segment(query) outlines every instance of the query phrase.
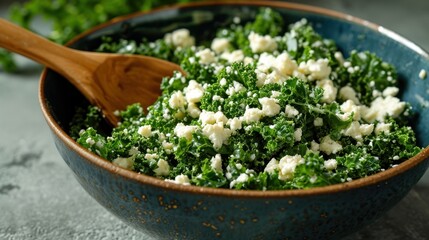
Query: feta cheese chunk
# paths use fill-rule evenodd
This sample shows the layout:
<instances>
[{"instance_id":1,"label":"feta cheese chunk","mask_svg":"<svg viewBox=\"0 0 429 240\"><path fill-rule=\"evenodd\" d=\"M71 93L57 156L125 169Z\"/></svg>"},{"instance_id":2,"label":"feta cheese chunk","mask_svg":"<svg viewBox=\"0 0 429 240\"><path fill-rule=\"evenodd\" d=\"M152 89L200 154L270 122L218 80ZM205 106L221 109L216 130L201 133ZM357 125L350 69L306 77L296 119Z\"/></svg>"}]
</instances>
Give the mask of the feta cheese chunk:
<instances>
[{"instance_id":1,"label":"feta cheese chunk","mask_svg":"<svg viewBox=\"0 0 429 240\"><path fill-rule=\"evenodd\" d=\"M373 122L377 120L381 122L384 122L386 116L390 116L394 118L398 117L404 110L406 105L405 102L400 101L397 97L388 96L384 98L382 97L378 97L372 102L370 108L366 107L362 109L363 119L368 122Z\"/></svg>"},{"instance_id":2,"label":"feta cheese chunk","mask_svg":"<svg viewBox=\"0 0 429 240\"><path fill-rule=\"evenodd\" d=\"M294 132L294 138L296 142L301 141L302 135L302 128L297 128Z\"/></svg>"},{"instance_id":3,"label":"feta cheese chunk","mask_svg":"<svg viewBox=\"0 0 429 240\"><path fill-rule=\"evenodd\" d=\"M134 157L130 157L126 158L122 157L119 157L115 159L111 162L115 165L125 169L132 170L133 168L134 161Z\"/></svg>"},{"instance_id":4,"label":"feta cheese chunk","mask_svg":"<svg viewBox=\"0 0 429 240\"><path fill-rule=\"evenodd\" d=\"M291 76L293 73L298 67L298 66L295 60L291 59L291 57L285 52L277 56L273 66L279 73L285 76Z\"/></svg>"},{"instance_id":5,"label":"feta cheese chunk","mask_svg":"<svg viewBox=\"0 0 429 240\"><path fill-rule=\"evenodd\" d=\"M383 96L385 97L390 96L395 97L399 92L399 88L395 87L388 87L384 89L382 93Z\"/></svg>"},{"instance_id":6,"label":"feta cheese chunk","mask_svg":"<svg viewBox=\"0 0 429 240\"><path fill-rule=\"evenodd\" d=\"M374 129L374 125L372 124L361 124L357 121L353 121L349 127L343 131L343 135L352 137L358 141L362 141L364 136L370 135L373 131Z\"/></svg>"},{"instance_id":7,"label":"feta cheese chunk","mask_svg":"<svg viewBox=\"0 0 429 240\"><path fill-rule=\"evenodd\" d=\"M216 149L220 149L222 146L228 139L231 136L232 132L229 128L224 128L224 124L221 122L217 122L219 123L212 124L208 124L203 127L202 130L203 135L207 136L213 144L213 148Z\"/></svg>"},{"instance_id":8,"label":"feta cheese chunk","mask_svg":"<svg viewBox=\"0 0 429 240\"><path fill-rule=\"evenodd\" d=\"M323 93L322 102L329 103L333 102L336 98L338 89L335 87L333 81L329 79L325 79L317 82L317 86L321 87L324 91Z\"/></svg>"},{"instance_id":9,"label":"feta cheese chunk","mask_svg":"<svg viewBox=\"0 0 429 240\"><path fill-rule=\"evenodd\" d=\"M274 171L278 170L278 178L281 180L287 180L292 178L295 171L296 166L305 162L305 160L302 156L298 155L290 156L292 155L287 155L283 157L278 161L275 159L270 160L270 161L266 166L264 170L266 172L270 173L270 174L274 173Z\"/></svg>"},{"instance_id":10,"label":"feta cheese chunk","mask_svg":"<svg viewBox=\"0 0 429 240\"><path fill-rule=\"evenodd\" d=\"M240 62L244 60L244 54L242 50L235 50L231 52L223 52L220 57L223 59L224 59L229 63Z\"/></svg>"},{"instance_id":11,"label":"feta cheese chunk","mask_svg":"<svg viewBox=\"0 0 429 240\"><path fill-rule=\"evenodd\" d=\"M174 109L184 108L183 107L185 106L186 102L185 97L184 97L182 92L180 91L175 91L171 96L169 100L169 106Z\"/></svg>"},{"instance_id":12,"label":"feta cheese chunk","mask_svg":"<svg viewBox=\"0 0 429 240\"><path fill-rule=\"evenodd\" d=\"M299 113L299 111L297 109L290 105L286 105L285 109L286 117L291 118L292 118L296 117Z\"/></svg>"},{"instance_id":13,"label":"feta cheese chunk","mask_svg":"<svg viewBox=\"0 0 429 240\"><path fill-rule=\"evenodd\" d=\"M190 182L190 180L187 175L181 174L180 174L176 176L174 180L168 179L164 180L166 181L181 185L191 185Z\"/></svg>"},{"instance_id":14,"label":"feta cheese chunk","mask_svg":"<svg viewBox=\"0 0 429 240\"><path fill-rule=\"evenodd\" d=\"M353 113L353 120L358 121L361 119L361 106L357 106L352 100L346 100L342 105L341 103L340 108L343 113L344 114L337 114L338 117L344 121L348 120Z\"/></svg>"},{"instance_id":15,"label":"feta cheese chunk","mask_svg":"<svg viewBox=\"0 0 429 240\"><path fill-rule=\"evenodd\" d=\"M234 81L233 80L233 84L226 90L226 94L230 96L232 96L232 95L241 91L247 90L246 89L241 83Z\"/></svg>"},{"instance_id":16,"label":"feta cheese chunk","mask_svg":"<svg viewBox=\"0 0 429 240\"><path fill-rule=\"evenodd\" d=\"M199 128L196 126L189 126L185 125L182 123L178 123L175 128L174 131L175 135L179 137L183 137L187 139L188 141L192 140L192 134Z\"/></svg>"},{"instance_id":17,"label":"feta cheese chunk","mask_svg":"<svg viewBox=\"0 0 429 240\"><path fill-rule=\"evenodd\" d=\"M427 75L427 74L426 70L422 69L421 69L419 73L419 78L421 79L425 79Z\"/></svg>"},{"instance_id":18,"label":"feta cheese chunk","mask_svg":"<svg viewBox=\"0 0 429 240\"><path fill-rule=\"evenodd\" d=\"M271 36L267 35L262 36L252 31L249 35L248 38L250 43L250 47L252 51L252 52L256 53L267 52L272 52L277 49L277 44L275 40Z\"/></svg>"},{"instance_id":19,"label":"feta cheese chunk","mask_svg":"<svg viewBox=\"0 0 429 240\"><path fill-rule=\"evenodd\" d=\"M216 172L220 172L224 171L222 169L222 159L220 154L216 154L215 156L211 158L211 165L212 169L216 171Z\"/></svg>"},{"instance_id":20,"label":"feta cheese chunk","mask_svg":"<svg viewBox=\"0 0 429 240\"><path fill-rule=\"evenodd\" d=\"M235 117L233 118L228 120L228 123L227 123L232 131L240 130L242 127L242 122L239 118Z\"/></svg>"},{"instance_id":21,"label":"feta cheese chunk","mask_svg":"<svg viewBox=\"0 0 429 240\"><path fill-rule=\"evenodd\" d=\"M326 160L324 163L324 165L325 169L330 170L335 170L337 168L337 164L338 164L336 160L334 159L328 159L330 160Z\"/></svg>"},{"instance_id":22,"label":"feta cheese chunk","mask_svg":"<svg viewBox=\"0 0 429 240\"><path fill-rule=\"evenodd\" d=\"M201 112L201 111L195 103L189 103L187 107L187 110L186 110L191 117L194 118L198 118L200 116Z\"/></svg>"},{"instance_id":23,"label":"feta cheese chunk","mask_svg":"<svg viewBox=\"0 0 429 240\"><path fill-rule=\"evenodd\" d=\"M378 135L382 133L386 133L386 134L390 133L390 129L392 124L390 123L385 123L379 122L381 123L377 123L377 124L374 131L376 135L377 134Z\"/></svg>"},{"instance_id":24,"label":"feta cheese chunk","mask_svg":"<svg viewBox=\"0 0 429 240\"><path fill-rule=\"evenodd\" d=\"M218 54L229 50L230 46L229 40L226 38L214 38L211 44L211 48L214 52Z\"/></svg>"},{"instance_id":25,"label":"feta cheese chunk","mask_svg":"<svg viewBox=\"0 0 429 240\"><path fill-rule=\"evenodd\" d=\"M168 175L170 171L170 167L167 161L163 159L159 159L157 163L157 167L154 171L154 173L158 176L166 176Z\"/></svg>"},{"instance_id":26,"label":"feta cheese chunk","mask_svg":"<svg viewBox=\"0 0 429 240\"><path fill-rule=\"evenodd\" d=\"M176 47L189 47L194 46L195 42L195 38L190 35L190 31L187 29L177 29L171 33L167 33L164 37L164 39L167 44L171 44Z\"/></svg>"},{"instance_id":27,"label":"feta cheese chunk","mask_svg":"<svg viewBox=\"0 0 429 240\"><path fill-rule=\"evenodd\" d=\"M241 120L244 122L249 123L254 122L258 122L262 116L263 114L261 110L257 108L246 108L246 110L244 114L240 119Z\"/></svg>"},{"instance_id":28,"label":"feta cheese chunk","mask_svg":"<svg viewBox=\"0 0 429 240\"><path fill-rule=\"evenodd\" d=\"M360 102L358 98L357 97L356 91L351 87L349 86L344 86L339 90L338 97L343 100L349 100L353 101L356 105L360 104Z\"/></svg>"},{"instance_id":29,"label":"feta cheese chunk","mask_svg":"<svg viewBox=\"0 0 429 240\"><path fill-rule=\"evenodd\" d=\"M327 59L321 59L313 60L315 59L311 59L306 62L301 62L298 67L299 71L307 75L309 80L318 80L327 79L329 76L331 72L331 68L329 65L329 60Z\"/></svg>"},{"instance_id":30,"label":"feta cheese chunk","mask_svg":"<svg viewBox=\"0 0 429 240\"><path fill-rule=\"evenodd\" d=\"M210 124L220 123L224 124L228 123L228 118L220 111L216 112L216 113L214 112L203 110L199 117L199 119L201 122L202 126L204 126Z\"/></svg>"},{"instance_id":31,"label":"feta cheese chunk","mask_svg":"<svg viewBox=\"0 0 429 240\"><path fill-rule=\"evenodd\" d=\"M259 103L262 105L262 109L261 111L263 115L271 117L276 115L279 114L281 108L276 99L264 97L259 99Z\"/></svg>"},{"instance_id":32,"label":"feta cheese chunk","mask_svg":"<svg viewBox=\"0 0 429 240\"><path fill-rule=\"evenodd\" d=\"M248 181L249 177L249 175L245 173L242 173L237 177L238 178L230 182L230 188L232 188L238 183L244 183Z\"/></svg>"},{"instance_id":33,"label":"feta cheese chunk","mask_svg":"<svg viewBox=\"0 0 429 240\"><path fill-rule=\"evenodd\" d=\"M315 118L313 122L314 126L319 127L323 126L323 118L318 117L316 118Z\"/></svg>"},{"instance_id":34,"label":"feta cheese chunk","mask_svg":"<svg viewBox=\"0 0 429 240\"><path fill-rule=\"evenodd\" d=\"M200 101L203 96L204 92L204 88L199 83L194 80L191 80L186 88L184 89L185 97L188 103L196 103L200 102Z\"/></svg>"},{"instance_id":35,"label":"feta cheese chunk","mask_svg":"<svg viewBox=\"0 0 429 240\"><path fill-rule=\"evenodd\" d=\"M210 49L206 48L204 49L199 51L195 54L199 59L199 63L201 64L205 64L205 65L213 63L216 59L215 60L215 55Z\"/></svg>"},{"instance_id":36,"label":"feta cheese chunk","mask_svg":"<svg viewBox=\"0 0 429 240\"><path fill-rule=\"evenodd\" d=\"M332 154L334 154L342 150L342 145L335 141L331 139L329 135L326 135L322 140L319 146L320 151L321 151L329 155Z\"/></svg>"},{"instance_id":37,"label":"feta cheese chunk","mask_svg":"<svg viewBox=\"0 0 429 240\"><path fill-rule=\"evenodd\" d=\"M143 125L145 126L140 126L138 130L138 133L144 137L147 137L145 138L152 136L152 134L151 125Z\"/></svg>"}]
</instances>

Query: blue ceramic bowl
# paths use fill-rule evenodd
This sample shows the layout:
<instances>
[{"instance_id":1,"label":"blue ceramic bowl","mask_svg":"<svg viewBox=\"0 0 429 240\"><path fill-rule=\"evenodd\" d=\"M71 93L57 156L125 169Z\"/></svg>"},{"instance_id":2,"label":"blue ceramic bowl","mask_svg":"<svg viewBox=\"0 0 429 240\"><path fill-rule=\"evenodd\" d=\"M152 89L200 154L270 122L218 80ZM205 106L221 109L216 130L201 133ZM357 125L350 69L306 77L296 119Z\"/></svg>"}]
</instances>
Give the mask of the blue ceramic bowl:
<instances>
[{"instance_id":1,"label":"blue ceramic bowl","mask_svg":"<svg viewBox=\"0 0 429 240\"><path fill-rule=\"evenodd\" d=\"M60 75L48 69L42 75L40 85L40 98L41 106L59 152L85 190L103 206L127 224L159 239L335 239L351 233L368 224L400 201L417 182L428 168L429 148L425 148L421 153L396 167L365 178L341 184L307 190L265 191L242 191L178 185L123 169L116 166L81 147L67 135L69 123L76 107L88 104L81 94ZM427 96L429 80L421 80L418 75L421 69L429 70L429 55L411 42L380 26L343 14L323 9L289 3L252 1L248 3L202 3L169 7L146 13L140 13L117 19L96 28L76 38L69 46L77 49L92 50L99 44L102 36L124 37L138 40L143 36L156 39L175 28L187 27L200 38L213 37L213 28L229 21L236 15L245 20L254 16L260 6L270 6L283 15L287 23L292 23L304 17L314 24L315 30L327 38L334 39L343 52L347 53L354 49L372 51L397 67L401 84L401 97L410 103L419 115L412 125L417 132L419 146L429 146L429 130L427 123L429 112L421 98Z\"/></svg>"}]
</instances>

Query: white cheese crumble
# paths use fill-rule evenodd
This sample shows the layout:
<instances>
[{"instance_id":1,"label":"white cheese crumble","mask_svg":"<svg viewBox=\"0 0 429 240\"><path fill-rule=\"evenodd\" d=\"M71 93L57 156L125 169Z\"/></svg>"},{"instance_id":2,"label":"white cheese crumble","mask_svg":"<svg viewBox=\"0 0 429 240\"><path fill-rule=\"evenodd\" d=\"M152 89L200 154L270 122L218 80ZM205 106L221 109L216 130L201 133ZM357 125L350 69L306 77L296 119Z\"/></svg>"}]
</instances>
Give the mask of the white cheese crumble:
<instances>
[{"instance_id":1,"label":"white cheese crumble","mask_svg":"<svg viewBox=\"0 0 429 240\"><path fill-rule=\"evenodd\" d=\"M164 37L164 39L167 44L171 44L176 47L180 47L184 48L185 47L189 47L194 46L195 42L195 38L194 37L190 35L190 31L187 29L180 29L176 30L171 33L167 33Z\"/></svg>"},{"instance_id":2,"label":"white cheese crumble","mask_svg":"<svg viewBox=\"0 0 429 240\"><path fill-rule=\"evenodd\" d=\"M190 180L187 175L181 174L180 174L176 176L174 180L168 179L164 180L166 181L181 185L191 185L190 182Z\"/></svg>"},{"instance_id":3,"label":"white cheese crumble","mask_svg":"<svg viewBox=\"0 0 429 240\"><path fill-rule=\"evenodd\" d=\"M157 167L154 171L154 173L158 176L166 176L168 175L170 171L170 167L167 161L163 159L159 159L157 163Z\"/></svg>"},{"instance_id":4,"label":"white cheese crumble","mask_svg":"<svg viewBox=\"0 0 429 240\"><path fill-rule=\"evenodd\" d=\"M311 146L310 145L310 150L314 152L319 152L320 148L320 144L313 140L312 141L310 144Z\"/></svg>"},{"instance_id":5,"label":"white cheese crumble","mask_svg":"<svg viewBox=\"0 0 429 240\"><path fill-rule=\"evenodd\" d=\"M319 146L320 151L321 151L329 155L331 154L335 154L341 150L342 150L342 145L339 143L331 139L329 135L328 135L323 138Z\"/></svg>"},{"instance_id":6,"label":"white cheese crumble","mask_svg":"<svg viewBox=\"0 0 429 240\"><path fill-rule=\"evenodd\" d=\"M386 134L390 133L390 129L392 124L390 123L385 123L379 122L381 123L377 123L377 124L374 131L377 135L382 133L386 133Z\"/></svg>"},{"instance_id":7,"label":"white cheese crumble","mask_svg":"<svg viewBox=\"0 0 429 240\"><path fill-rule=\"evenodd\" d=\"M306 62L301 62L298 67L298 70L304 74L307 75L309 80L318 80L327 79L329 76L331 72L331 68L329 65L329 60L327 59L321 59L313 60L315 59L311 59Z\"/></svg>"},{"instance_id":8,"label":"white cheese crumble","mask_svg":"<svg viewBox=\"0 0 429 240\"><path fill-rule=\"evenodd\" d=\"M281 180L287 180L292 178L294 172L297 165L302 164L306 161L305 160L302 156L298 155L290 156L292 155L286 155L279 160L281 161L278 161L274 158L270 160L263 171L267 172L271 174L275 172L273 171L278 171L278 178Z\"/></svg>"},{"instance_id":9,"label":"white cheese crumble","mask_svg":"<svg viewBox=\"0 0 429 240\"><path fill-rule=\"evenodd\" d=\"M335 170L337 168L337 164L338 164L336 160L337 159L328 159L330 160L326 160L324 163L324 165L325 169L330 170Z\"/></svg>"},{"instance_id":10,"label":"white cheese crumble","mask_svg":"<svg viewBox=\"0 0 429 240\"><path fill-rule=\"evenodd\" d=\"M301 141L302 135L302 128L297 128L294 132L294 138L296 142Z\"/></svg>"},{"instance_id":11,"label":"white cheese crumble","mask_svg":"<svg viewBox=\"0 0 429 240\"><path fill-rule=\"evenodd\" d=\"M289 55L285 52L281 54L276 57L273 55L265 52L260 55L258 60L257 65L255 72L257 76L258 81L257 82L257 86L260 87L263 85L271 83L283 84L290 76L295 76L297 71L297 64L295 60L291 59Z\"/></svg>"},{"instance_id":12,"label":"white cheese crumble","mask_svg":"<svg viewBox=\"0 0 429 240\"><path fill-rule=\"evenodd\" d=\"M338 51L334 53L334 56L337 61L339 61L340 64L344 64L344 60L345 61L342 53Z\"/></svg>"},{"instance_id":13,"label":"white cheese crumble","mask_svg":"<svg viewBox=\"0 0 429 240\"><path fill-rule=\"evenodd\" d=\"M92 146L93 145L96 143L95 140L94 140L91 138L87 138L86 141L86 143Z\"/></svg>"},{"instance_id":14,"label":"white cheese crumble","mask_svg":"<svg viewBox=\"0 0 429 240\"><path fill-rule=\"evenodd\" d=\"M126 158L123 157L119 157L113 160L112 163L115 165L125 169L131 170L133 169L134 161L134 156Z\"/></svg>"},{"instance_id":15,"label":"white cheese crumble","mask_svg":"<svg viewBox=\"0 0 429 240\"><path fill-rule=\"evenodd\" d=\"M222 165L222 161L221 156L220 154L216 154L215 156L211 158L211 165L212 169L216 171L217 172L223 172Z\"/></svg>"},{"instance_id":16,"label":"white cheese crumble","mask_svg":"<svg viewBox=\"0 0 429 240\"><path fill-rule=\"evenodd\" d=\"M230 182L230 188L233 188L235 184L240 183L244 183L248 181L249 177L249 175L245 173L241 173L236 179Z\"/></svg>"},{"instance_id":17,"label":"white cheese crumble","mask_svg":"<svg viewBox=\"0 0 429 240\"><path fill-rule=\"evenodd\" d=\"M241 120L244 122L248 123L257 122L259 121L263 114L261 110L257 108L250 108L246 107L246 110L244 114L240 119Z\"/></svg>"},{"instance_id":18,"label":"white cheese crumble","mask_svg":"<svg viewBox=\"0 0 429 240\"><path fill-rule=\"evenodd\" d=\"M234 81L233 80L233 84L226 90L226 94L230 96L232 96L232 95L241 91L247 90L246 89L241 83Z\"/></svg>"},{"instance_id":19,"label":"white cheese crumble","mask_svg":"<svg viewBox=\"0 0 429 240\"><path fill-rule=\"evenodd\" d=\"M314 126L319 127L323 126L323 119L319 117L315 118L313 122Z\"/></svg>"},{"instance_id":20,"label":"white cheese crumble","mask_svg":"<svg viewBox=\"0 0 429 240\"><path fill-rule=\"evenodd\" d=\"M204 93L204 89L201 84L200 84L194 80L190 80L188 85L185 89L184 87L185 99L186 99L188 103L196 103L200 102L201 98L202 98Z\"/></svg>"},{"instance_id":21,"label":"white cheese crumble","mask_svg":"<svg viewBox=\"0 0 429 240\"><path fill-rule=\"evenodd\" d=\"M343 131L343 135L352 137L358 141L362 141L364 136L370 135L374 129L374 125L372 124L361 124L357 121L353 121L349 127Z\"/></svg>"},{"instance_id":22,"label":"white cheese crumble","mask_svg":"<svg viewBox=\"0 0 429 240\"><path fill-rule=\"evenodd\" d=\"M172 152L174 148L174 144L169 142L163 141L162 144L163 149L169 154L172 153Z\"/></svg>"},{"instance_id":23,"label":"white cheese crumble","mask_svg":"<svg viewBox=\"0 0 429 240\"><path fill-rule=\"evenodd\" d=\"M426 78L427 74L426 70L422 69L421 69L419 73L419 78L423 80L424 79Z\"/></svg>"},{"instance_id":24,"label":"white cheese crumble","mask_svg":"<svg viewBox=\"0 0 429 240\"><path fill-rule=\"evenodd\" d=\"M286 117L291 118L292 118L296 117L299 113L299 111L297 109L290 105L286 105L285 107L285 111Z\"/></svg>"},{"instance_id":25,"label":"white cheese crumble","mask_svg":"<svg viewBox=\"0 0 429 240\"><path fill-rule=\"evenodd\" d=\"M201 111L196 104L197 103L188 103L187 109L186 110L191 117L194 118L198 118L200 116L201 112Z\"/></svg>"},{"instance_id":26,"label":"white cheese crumble","mask_svg":"<svg viewBox=\"0 0 429 240\"><path fill-rule=\"evenodd\" d=\"M218 54L229 50L230 46L231 47L228 39L224 38L214 38L211 44L211 49Z\"/></svg>"},{"instance_id":27,"label":"white cheese crumble","mask_svg":"<svg viewBox=\"0 0 429 240\"><path fill-rule=\"evenodd\" d=\"M262 110L261 111L263 115L271 117L276 115L279 114L281 108L279 104L277 102L279 101L275 100L277 99L264 97L264 98L257 99L262 106Z\"/></svg>"},{"instance_id":28,"label":"white cheese crumble","mask_svg":"<svg viewBox=\"0 0 429 240\"><path fill-rule=\"evenodd\" d=\"M382 93L383 96L385 97L390 96L395 97L399 92L399 88L395 87L388 87L384 89Z\"/></svg>"},{"instance_id":29,"label":"white cheese crumble","mask_svg":"<svg viewBox=\"0 0 429 240\"><path fill-rule=\"evenodd\" d=\"M216 54L209 49L207 48L204 49L199 51L195 54L199 59L199 63L202 64L206 64L204 65L210 64L216 61L215 55Z\"/></svg>"},{"instance_id":30,"label":"white cheese crumble","mask_svg":"<svg viewBox=\"0 0 429 240\"><path fill-rule=\"evenodd\" d=\"M152 136L152 129L151 125L143 125L145 126L140 126L138 130L138 133L142 136L147 138L148 137Z\"/></svg>"},{"instance_id":31,"label":"white cheese crumble","mask_svg":"<svg viewBox=\"0 0 429 240\"><path fill-rule=\"evenodd\" d=\"M242 50L235 50L231 52L223 52L220 56L220 58L224 59L229 63L240 62L244 60L244 54Z\"/></svg>"},{"instance_id":32,"label":"white cheese crumble","mask_svg":"<svg viewBox=\"0 0 429 240\"><path fill-rule=\"evenodd\" d=\"M229 128L224 128L224 126L223 122L218 122L214 124L208 124L203 127L202 130L203 135L207 136L213 144L213 148L216 149L220 149L221 147L228 139L231 136L232 132Z\"/></svg>"},{"instance_id":33,"label":"white cheese crumble","mask_svg":"<svg viewBox=\"0 0 429 240\"><path fill-rule=\"evenodd\" d=\"M184 97L182 92L180 91L175 91L171 96L169 100L169 106L174 109L176 109L184 107L186 103L186 101Z\"/></svg>"},{"instance_id":34,"label":"white cheese crumble","mask_svg":"<svg viewBox=\"0 0 429 240\"><path fill-rule=\"evenodd\" d=\"M343 100L350 100L354 102L354 104L360 104L360 102L358 98L357 97L356 91L351 87L349 86L344 86L339 90L338 97Z\"/></svg>"},{"instance_id":35,"label":"white cheese crumble","mask_svg":"<svg viewBox=\"0 0 429 240\"><path fill-rule=\"evenodd\" d=\"M341 103L340 108L343 113L342 114L338 113L337 114L338 117L344 121L348 120L352 114L353 116L353 120L357 121L361 119L361 108L360 104L358 107L352 100L347 100L342 105Z\"/></svg>"},{"instance_id":36,"label":"white cheese crumble","mask_svg":"<svg viewBox=\"0 0 429 240\"><path fill-rule=\"evenodd\" d=\"M154 161L154 160L159 158L158 154L154 153L146 153L144 158L150 161Z\"/></svg>"},{"instance_id":37,"label":"white cheese crumble","mask_svg":"<svg viewBox=\"0 0 429 240\"><path fill-rule=\"evenodd\" d=\"M208 137L213 144L213 148L218 149L226 142L231 135L233 130L225 127L226 123L231 124L231 121L222 113L224 112L219 111L215 113L210 111L203 111L200 115L199 119L203 127L202 131L204 135ZM234 119L232 124L236 127L238 127L233 129L236 130L239 126L241 129L241 123L237 123L235 119ZM240 126L236 125L239 124Z\"/></svg>"},{"instance_id":38,"label":"white cheese crumble","mask_svg":"<svg viewBox=\"0 0 429 240\"><path fill-rule=\"evenodd\" d=\"M242 122L239 118L235 117L231 119L229 119L227 123L232 131L240 130L242 127Z\"/></svg>"},{"instance_id":39,"label":"white cheese crumble","mask_svg":"<svg viewBox=\"0 0 429 240\"><path fill-rule=\"evenodd\" d=\"M192 134L199 128L196 126L189 126L185 125L182 123L178 123L174 129L174 131L175 135L179 137L183 137L187 139L188 141L192 140Z\"/></svg>"},{"instance_id":40,"label":"white cheese crumble","mask_svg":"<svg viewBox=\"0 0 429 240\"><path fill-rule=\"evenodd\" d=\"M322 102L329 103L333 102L336 98L338 89L335 87L333 81L329 79L322 79L324 80L317 81L317 86L321 87L324 90L322 98Z\"/></svg>"},{"instance_id":41,"label":"white cheese crumble","mask_svg":"<svg viewBox=\"0 0 429 240\"><path fill-rule=\"evenodd\" d=\"M285 76L291 76L293 73L298 67L298 66L295 60L294 60L285 52L276 57L273 67L281 74Z\"/></svg>"},{"instance_id":42,"label":"white cheese crumble","mask_svg":"<svg viewBox=\"0 0 429 240\"><path fill-rule=\"evenodd\" d=\"M398 117L404 110L406 105L405 102L401 102L397 97L388 96L384 98L382 97L378 97L372 102L370 107L362 107L362 116L365 121L369 122L373 122L377 120L381 122L384 122L386 116L390 116L394 118Z\"/></svg>"},{"instance_id":43,"label":"white cheese crumble","mask_svg":"<svg viewBox=\"0 0 429 240\"><path fill-rule=\"evenodd\" d=\"M257 53L268 52L272 52L277 49L277 44L275 40L271 36L267 35L262 36L252 31L249 35L248 38L250 43L250 47L252 51L252 52Z\"/></svg>"},{"instance_id":44,"label":"white cheese crumble","mask_svg":"<svg viewBox=\"0 0 429 240\"><path fill-rule=\"evenodd\" d=\"M228 123L229 119L225 116L223 112L219 111L215 113L216 112L214 112L203 110L199 117L199 119L203 127L204 126L210 124L220 123L224 124Z\"/></svg>"}]
</instances>

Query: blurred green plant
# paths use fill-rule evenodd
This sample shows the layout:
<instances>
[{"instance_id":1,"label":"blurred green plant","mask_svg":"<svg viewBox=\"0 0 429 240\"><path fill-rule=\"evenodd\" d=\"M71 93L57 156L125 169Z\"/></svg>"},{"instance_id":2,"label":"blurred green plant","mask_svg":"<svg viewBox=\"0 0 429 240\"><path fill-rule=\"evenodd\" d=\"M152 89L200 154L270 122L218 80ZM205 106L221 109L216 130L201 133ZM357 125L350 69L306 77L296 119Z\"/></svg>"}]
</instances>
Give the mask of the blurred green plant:
<instances>
[{"instance_id":1,"label":"blurred green plant","mask_svg":"<svg viewBox=\"0 0 429 240\"><path fill-rule=\"evenodd\" d=\"M201 0L146 0L142 1L128 0L52 0L48 1L44 0L30 0L26 2L14 4L10 9L10 19L17 24L33 31L32 26L33 21L36 17L40 17L52 23L52 31L46 37L57 43L64 44L75 36L97 25L107 21L115 17L139 11L149 10L156 7L169 4L191 2ZM0 68L7 72L12 72L18 69L11 53L3 49L0 49Z\"/></svg>"}]
</instances>

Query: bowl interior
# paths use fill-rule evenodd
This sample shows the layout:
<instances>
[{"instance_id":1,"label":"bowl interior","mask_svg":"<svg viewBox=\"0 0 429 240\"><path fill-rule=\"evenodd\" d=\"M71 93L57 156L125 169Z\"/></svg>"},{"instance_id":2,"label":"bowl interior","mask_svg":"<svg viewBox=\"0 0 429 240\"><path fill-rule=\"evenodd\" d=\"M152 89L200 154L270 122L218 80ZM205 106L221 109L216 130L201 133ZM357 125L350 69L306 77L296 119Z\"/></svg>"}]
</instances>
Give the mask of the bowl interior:
<instances>
[{"instance_id":1,"label":"bowl interior","mask_svg":"<svg viewBox=\"0 0 429 240\"><path fill-rule=\"evenodd\" d=\"M405 39L381 27L351 17L347 18L332 12L306 6L299 10L297 5L291 3L290 8L284 8L273 4L272 8L282 14L287 24L292 23L304 18L310 21L317 32L324 37L335 40L340 50L347 56L349 52L355 49L359 51L366 50L373 52L397 68L400 85L400 97L411 104L416 113L415 119L412 127L417 131L418 144L422 147L429 145L429 130L426 125L429 114L429 103L426 97L429 92L429 79L423 80L418 77L421 69L429 70L429 56L421 49ZM256 3L248 5L237 3L224 5L217 4L209 5L195 5L177 8L168 8L145 14L138 14L115 20L79 37L71 43L70 47L83 50L93 51L100 43L103 36L108 36L116 39L123 38L132 39L138 41L144 37L152 40L163 37L166 33L178 28L188 28L198 41L213 38L217 27L228 25L233 22L234 17L239 17L243 23L253 18L261 7ZM50 113L63 130L67 133L69 129L69 124L76 108L89 104L78 91L61 76L49 69L46 74L42 88L45 97L44 101L48 104Z\"/></svg>"}]
</instances>

